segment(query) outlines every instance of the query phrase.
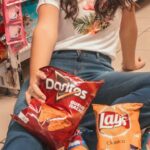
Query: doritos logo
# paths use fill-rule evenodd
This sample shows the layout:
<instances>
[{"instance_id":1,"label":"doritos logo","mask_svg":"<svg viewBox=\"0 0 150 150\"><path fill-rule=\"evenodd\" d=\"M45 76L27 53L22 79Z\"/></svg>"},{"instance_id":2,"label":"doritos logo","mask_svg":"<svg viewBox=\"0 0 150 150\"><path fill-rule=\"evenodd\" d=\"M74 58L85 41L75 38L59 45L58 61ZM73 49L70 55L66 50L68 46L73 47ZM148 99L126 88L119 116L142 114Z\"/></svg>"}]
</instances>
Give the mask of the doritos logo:
<instances>
[{"instance_id":1,"label":"doritos logo","mask_svg":"<svg viewBox=\"0 0 150 150\"><path fill-rule=\"evenodd\" d=\"M87 91L83 90L78 87L76 87L76 85L70 80L66 77L61 75L60 73L56 72L55 71L56 76L56 80L54 80L50 78L46 79L46 89L56 89L54 90L58 91L57 96L57 101L68 96L73 95L80 97L82 99L86 99L86 97Z\"/></svg>"},{"instance_id":2,"label":"doritos logo","mask_svg":"<svg viewBox=\"0 0 150 150\"><path fill-rule=\"evenodd\" d=\"M129 118L128 114L121 115L117 113L113 112L112 112L106 111L108 112L104 112L99 115L99 129L104 129L115 128L120 127L122 126L126 128L130 128Z\"/></svg>"}]
</instances>

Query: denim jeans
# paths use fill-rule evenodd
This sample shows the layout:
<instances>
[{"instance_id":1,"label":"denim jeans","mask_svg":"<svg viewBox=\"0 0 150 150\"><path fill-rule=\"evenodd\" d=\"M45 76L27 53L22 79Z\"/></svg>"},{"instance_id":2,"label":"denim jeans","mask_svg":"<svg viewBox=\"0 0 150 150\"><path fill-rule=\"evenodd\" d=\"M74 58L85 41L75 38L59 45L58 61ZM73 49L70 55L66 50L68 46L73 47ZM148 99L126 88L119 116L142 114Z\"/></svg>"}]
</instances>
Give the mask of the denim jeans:
<instances>
[{"instance_id":1,"label":"denim jeans","mask_svg":"<svg viewBox=\"0 0 150 150\"><path fill-rule=\"evenodd\" d=\"M144 104L144 106L141 110L140 115L140 121L141 129L150 125L150 72L145 73L129 72L115 72L111 66L111 62L110 58L106 56L99 53L83 51L77 51L73 50L71 51L62 51L54 52L50 65L57 67L76 75L86 80L101 80L101 79L105 80L105 84L102 87L98 92L93 102L94 103L111 105L113 104L131 102L129 103L139 102ZM11 121L9 127L6 141L3 150L47 150L41 142L30 134L23 128L20 125L13 121ZM97 140L95 130L95 118L92 111L91 106L83 119L80 125L86 132L83 132L83 137L87 143L90 150L96 150L96 146ZM25 99L25 92L28 87L28 80L23 85L19 95L18 100L15 106L14 113L17 114L25 107L27 106Z\"/></svg>"}]
</instances>

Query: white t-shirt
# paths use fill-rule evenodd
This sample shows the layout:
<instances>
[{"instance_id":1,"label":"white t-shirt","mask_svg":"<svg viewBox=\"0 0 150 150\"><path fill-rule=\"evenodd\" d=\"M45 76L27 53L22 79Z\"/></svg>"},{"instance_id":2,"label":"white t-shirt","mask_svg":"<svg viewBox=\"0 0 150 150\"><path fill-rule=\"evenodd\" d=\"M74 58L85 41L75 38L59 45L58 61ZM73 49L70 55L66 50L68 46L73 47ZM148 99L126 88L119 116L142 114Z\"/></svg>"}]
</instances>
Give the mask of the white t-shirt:
<instances>
[{"instance_id":1,"label":"white t-shirt","mask_svg":"<svg viewBox=\"0 0 150 150\"><path fill-rule=\"evenodd\" d=\"M99 52L108 56L113 59L115 57L119 39L119 32L122 13L121 14L121 9L117 10L113 19L108 19L105 21L96 21L94 20L95 16L94 5L95 0L78 0L79 9L79 13L76 20L72 22L72 19L64 19L65 14L63 10L61 9L60 8L60 0L39 0L38 7L37 5L37 10L43 4L49 4L53 5L59 9L60 11L59 31L58 40L57 42L54 50L81 50L94 51Z\"/></svg>"}]
</instances>

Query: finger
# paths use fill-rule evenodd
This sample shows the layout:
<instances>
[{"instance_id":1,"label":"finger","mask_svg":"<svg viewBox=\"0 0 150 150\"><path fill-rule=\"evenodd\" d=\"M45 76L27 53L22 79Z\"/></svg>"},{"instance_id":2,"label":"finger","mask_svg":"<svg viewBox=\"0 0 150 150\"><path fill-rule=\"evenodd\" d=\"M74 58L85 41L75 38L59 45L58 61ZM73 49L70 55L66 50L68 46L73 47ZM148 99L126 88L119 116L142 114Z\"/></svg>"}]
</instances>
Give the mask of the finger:
<instances>
[{"instance_id":1,"label":"finger","mask_svg":"<svg viewBox=\"0 0 150 150\"><path fill-rule=\"evenodd\" d=\"M45 101L39 98L39 96L35 93L33 91L32 96L32 98L34 98L42 103L45 103Z\"/></svg>"},{"instance_id":2,"label":"finger","mask_svg":"<svg viewBox=\"0 0 150 150\"><path fill-rule=\"evenodd\" d=\"M40 79L44 79L42 80L46 79L46 77L45 73L39 70L37 73L37 77Z\"/></svg>"},{"instance_id":3,"label":"finger","mask_svg":"<svg viewBox=\"0 0 150 150\"><path fill-rule=\"evenodd\" d=\"M143 68L146 64L143 60L141 63L141 68Z\"/></svg>"},{"instance_id":4,"label":"finger","mask_svg":"<svg viewBox=\"0 0 150 150\"><path fill-rule=\"evenodd\" d=\"M34 95L37 95L39 99L41 99L45 101L46 99L46 97L42 92L39 87L35 84L34 83L33 87L32 87L34 92L32 92L36 94Z\"/></svg>"},{"instance_id":5,"label":"finger","mask_svg":"<svg viewBox=\"0 0 150 150\"><path fill-rule=\"evenodd\" d=\"M27 104L29 105L31 100L31 96L28 91L25 93L25 95Z\"/></svg>"}]
</instances>

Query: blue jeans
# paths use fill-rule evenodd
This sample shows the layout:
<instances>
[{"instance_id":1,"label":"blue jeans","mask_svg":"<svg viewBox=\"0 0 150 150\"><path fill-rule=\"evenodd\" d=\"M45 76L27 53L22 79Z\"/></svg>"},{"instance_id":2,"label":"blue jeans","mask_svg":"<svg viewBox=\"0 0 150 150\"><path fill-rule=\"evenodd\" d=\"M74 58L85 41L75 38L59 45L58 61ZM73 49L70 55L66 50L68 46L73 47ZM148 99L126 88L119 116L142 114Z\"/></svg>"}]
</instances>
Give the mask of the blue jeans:
<instances>
[{"instance_id":1,"label":"blue jeans","mask_svg":"<svg viewBox=\"0 0 150 150\"><path fill-rule=\"evenodd\" d=\"M82 51L71 51L62 51L54 52L50 66L51 65L57 67L76 75L86 80L98 80L102 79L105 80L105 84L102 87L98 92L93 102L94 103L112 105L112 104L121 103L132 102L130 103L139 102L144 103L144 107L141 110L140 117L140 121L141 129L150 125L150 72L144 73L140 73L134 72L136 73L126 72L115 72L111 66L111 62L110 58L101 54L93 52ZM38 139L34 137L30 134L23 128L15 122L11 121L9 128L5 145L3 150L47 150L44 146ZM90 107L87 113L81 123L80 126L84 128L87 132L83 132L83 136L86 141L88 145L90 150L96 150L96 144L97 140L95 130L95 118ZM15 114L19 113L23 108L27 106L25 99L25 92L28 87L28 81L26 81L22 87L19 97L14 110Z\"/></svg>"}]
</instances>

